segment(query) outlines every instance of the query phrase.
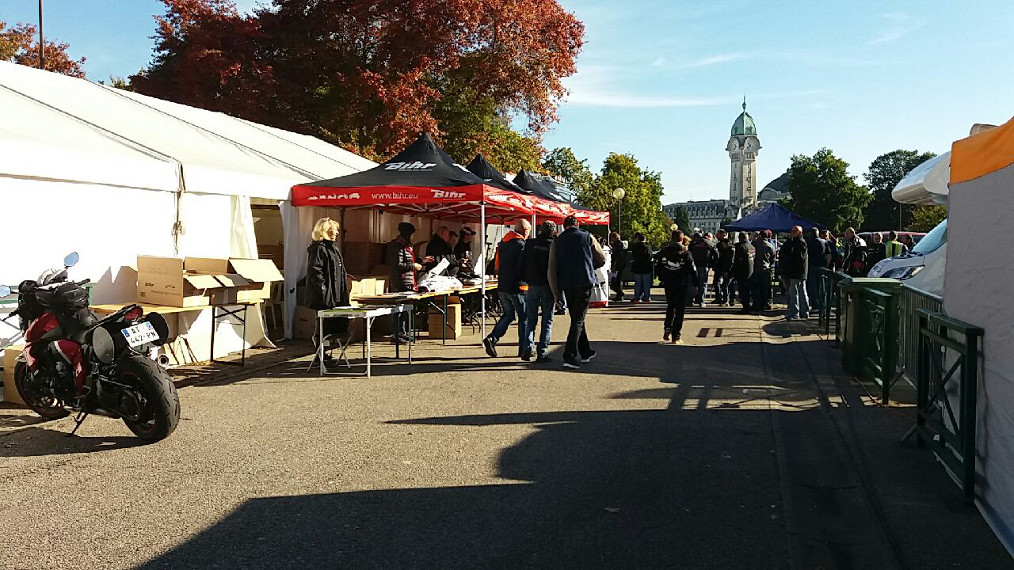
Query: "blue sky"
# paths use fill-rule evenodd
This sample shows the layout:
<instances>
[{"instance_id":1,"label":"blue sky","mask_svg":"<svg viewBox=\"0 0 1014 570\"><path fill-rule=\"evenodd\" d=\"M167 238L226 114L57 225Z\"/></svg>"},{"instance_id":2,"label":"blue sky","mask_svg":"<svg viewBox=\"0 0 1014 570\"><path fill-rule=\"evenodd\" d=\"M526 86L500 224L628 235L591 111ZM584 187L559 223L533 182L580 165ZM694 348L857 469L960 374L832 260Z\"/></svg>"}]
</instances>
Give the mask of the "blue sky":
<instances>
[{"instance_id":1,"label":"blue sky","mask_svg":"<svg viewBox=\"0 0 1014 570\"><path fill-rule=\"evenodd\" d=\"M586 24L586 45L578 61L578 73L565 82L571 92L560 108L560 121L545 138L546 147L569 146L597 170L609 151L634 153L643 167L662 172L667 201L726 197L729 163L724 148L744 94L757 125L762 146L758 160L759 179L766 183L785 170L793 153L811 154L825 145L851 164L852 174L861 175L875 156L899 148L944 152L976 122L1001 123L1014 116L1014 75L1011 64L1014 42L1014 3L1009 0L941 1L742 1L560 0ZM156 0L46 0L46 36L70 43L72 55L89 57L84 68L93 81L134 73L150 60L154 24L151 16L164 10ZM0 18L12 22L37 20L37 0L1 0ZM257 5L257 0L238 1L241 10Z\"/></svg>"}]
</instances>

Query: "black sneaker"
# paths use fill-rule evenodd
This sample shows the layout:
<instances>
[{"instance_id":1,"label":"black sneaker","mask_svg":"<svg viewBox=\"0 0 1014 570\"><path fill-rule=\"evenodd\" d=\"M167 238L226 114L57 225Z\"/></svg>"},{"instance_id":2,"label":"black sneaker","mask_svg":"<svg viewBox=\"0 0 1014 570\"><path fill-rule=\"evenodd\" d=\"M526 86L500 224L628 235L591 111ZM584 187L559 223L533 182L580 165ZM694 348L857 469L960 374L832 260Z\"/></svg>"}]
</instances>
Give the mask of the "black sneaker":
<instances>
[{"instance_id":1,"label":"black sneaker","mask_svg":"<svg viewBox=\"0 0 1014 570\"><path fill-rule=\"evenodd\" d=\"M593 350L588 354L589 355L581 357L581 362L586 363L590 362L591 360L597 356L597 351Z\"/></svg>"},{"instance_id":2,"label":"black sneaker","mask_svg":"<svg viewBox=\"0 0 1014 570\"><path fill-rule=\"evenodd\" d=\"M482 342L486 352L488 356L493 357L497 357L496 342L492 337L488 336L482 340Z\"/></svg>"},{"instance_id":3,"label":"black sneaker","mask_svg":"<svg viewBox=\"0 0 1014 570\"><path fill-rule=\"evenodd\" d=\"M565 359L563 364L564 368L572 369L577 370L581 368L580 362L576 359L572 360L568 359Z\"/></svg>"},{"instance_id":4,"label":"black sneaker","mask_svg":"<svg viewBox=\"0 0 1014 570\"><path fill-rule=\"evenodd\" d=\"M546 353L540 353L536 358L536 363L552 362L553 358Z\"/></svg>"},{"instance_id":5,"label":"black sneaker","mask_svg":"<svg viewBox=\"0 0 1014 570\"><path fill-rule=\"evenodd\" d=\"M520 358L524 361L529 362L527 361L531 361L532 355L532 351L528 350L524 350L520 355Z\"/></svg>"}]
</instances>

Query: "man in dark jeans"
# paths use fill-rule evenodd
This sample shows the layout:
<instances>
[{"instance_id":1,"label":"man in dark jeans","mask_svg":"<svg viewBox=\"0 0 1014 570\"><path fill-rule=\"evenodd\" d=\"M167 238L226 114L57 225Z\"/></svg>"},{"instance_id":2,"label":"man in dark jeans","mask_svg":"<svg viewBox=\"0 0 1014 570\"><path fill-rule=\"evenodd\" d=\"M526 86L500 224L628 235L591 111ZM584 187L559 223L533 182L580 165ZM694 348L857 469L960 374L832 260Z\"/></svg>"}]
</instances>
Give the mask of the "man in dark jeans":
<instances>
[{"instance_id":1,"label":"man in dark jeans","mask_svg":"<svg viewBox=\"0 0 1014 570\"><path fill-rule=\"evenodd\" d=\"M537 362L547 362L552 359L548 355L551 338L555 302L548 278L549 252L557 232L556 224L552 221L543 221L537 236L526 241L522 257L523 261L523 277L528 286L526 297L527 311L527 345L523 355L535 353ZM538 328L540 308L542 312L542 323L536 352L535 333Z\"/></svg>"},{"instance_id":2,"label":"man in dark jeans","mask_svg":"<svg viewBox=\"0 0 1014 570\"><path fill-rule=\"evenodd\" d=\"M693 258L694 264L696 268L696 279L687 282L695 284L696 293L693 299L693 303L700 307L704 306L705 298L707 291L708 277L709 269L714 266L718 258L718 254L715 248L699 233L694 233L689 247L689 251Z\"/></svg>"},{"instance_id":3,"label":"man in dark jeans","mask_svg":"<svg viewBox=\"0 0 1014 570\"><path fill-rule=\"evenodd\" d=\"M679 230L674 230L671 235L671 241L658 252L656 263L656 272L664 286L667 304L667 308L664 324L663 340L670 340L676 344L682 344L681 333L685 315L686 301L690 284L701 285L698 281L699 275L693 256L682 243L683 233Z\"/></svg>"},{"instance_id":4,"label":"man in dark jeans","mask_svg":"<svg viewBox=\"0 0 1014 570\"><path fill-rule=\"evenodd\" d=\"M498 280L498 294L503 310L503 314L495 325L493 330L482 342L487 354L492 357L497 357L496 345L506 333L516 317L518 321L518 355L525 360L530 360L531 352L526 353L527 343L527 313L525 293L521 290L524 285L522 273L522 256L525 243L531 229L531 223L522 218L515 224L514 229L505 235L498 247L496 261Z\"/></svg>"},{"instance_id":5,"label":"man in dark jeans","mask_svg":"<svg viewBox=\"0 0 1014 570\"><path fill-rule=\"evenodd\" d=\"M793 226L791 230L791 238L783 244L779 250L779 271L782 276L788 299L788 307L787 320L804 319L809 318L810 307L806 289L806 278L808 270L808 248L807 243L803 238L803 230L801 226Z\"/></svg>"},{"instance_id":6,"label":"man in dark jeans","mask_svg":"<svg viewBox=\"0 0 1014 570\"><path fill-rule=\"evenodd\" d=\"M810 236L807 240L807 249L808 257L806 286L808 299L813 312L822 313L826 295L821 269L831 267L832 255L828 241L820 237L820 230L815 227L810 229Z\"/></svg>"},{"instance_id":7,"label":"man in dark jeans","mask_svg":"<svg viewBox=\"0 0 1014 570\"><path fill-rule=\"evenodd\" d=\"M752 299L754 312L757 313L771 309L771 289L772 273L775 261L775 252L765 232L758 232L757 237L752 245L755 253L752 279L754 284Z\"/></svg>"},{"instance_id":8,"label":"man in dark jeans","mask_svg":"<svg viewBox=\"0 0 1014 570\"><path fill-rule=\"evenodd\" d=\"M582 362L588 362L597 354L590 346L585 327L585 319L589 304L592 287L597 281L594 270L605 265L605 255L600 245L589 233L577 227L576 217L572 215L564 219L564 231L553 241L550 251L548 276L551 288L557 300L565 296L571 321L564 353L564 367L571 369L579 369Z\"/></svg>"},{"instance_id":9,"label":"man in dark jeans","mask_svg":"<svg viewBox=\"0 0 1014 570\"><path fill-rule=\"evenodd\" d=\"M717 304L722 305L727 304L733 306L732 272L734 257L734 245L727 235L726 229L719 229L716 234L717 238L716 248L718 257L714 267L713 287Z\"/></svg>"},{"instance_id":10,"label":"man in dark jeans","mask_svg":"<svg viewBox=\"0 0 1014 570\"><path fill-rule=\"evenodd\" d=\"M733 273L736 283L742 308L739 312L745 314L752 312L753 306L751 302L752 294L752 276L755 253L749 239L747 232L739 232L738 241L734 250Z\"/></svg>"}]
</instances>

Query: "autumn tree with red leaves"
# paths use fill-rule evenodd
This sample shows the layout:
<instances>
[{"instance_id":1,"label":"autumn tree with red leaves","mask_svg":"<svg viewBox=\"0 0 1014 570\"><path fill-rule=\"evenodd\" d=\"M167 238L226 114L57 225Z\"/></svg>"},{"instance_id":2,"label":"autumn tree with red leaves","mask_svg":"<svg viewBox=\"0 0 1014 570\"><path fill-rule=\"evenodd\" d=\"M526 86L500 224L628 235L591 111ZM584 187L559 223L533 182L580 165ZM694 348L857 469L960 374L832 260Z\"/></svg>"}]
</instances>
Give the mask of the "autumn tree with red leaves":
<instances>
[{"instance_id":1,"label":"autumn tree with red leaves","mask_svg":"<svg viewBox=\"0 0 1014 570\"><path fill-rule=\"evenodd\" d=\"M141 92L319 136L368 156L386 156L402 148L424 130L433 133L460 160L469 160L476 151L490 154L494 164L511 171L516 164L538 165L539 137L556 118L557 105L564 92L561 79L575 72L575 60L583 41L583 25L554 0L278 0L251 15L239 15L231 0L164 0L168 13L158 19L154 62L132 82ZM510 128L515 116L527 120L527 137Z\"/></svg>"},{"instance_id":2,"label":"autumn tree with red leaves","mask_svg":"<svg viewBox=\"0 0 1014 570\"><path fill-rule=\"evenodd\" d=\"M38 28L30 24L19 24L10 28L6 22L0 20L0 61L8 61L31 67L39 68L39 55ZM85 77L82 67L85 61L84 57L78 60L72 59L67 52L69 45L65 43L45 41L45 69L51 71L76 77Z\"/></svg>"}]
</instances>

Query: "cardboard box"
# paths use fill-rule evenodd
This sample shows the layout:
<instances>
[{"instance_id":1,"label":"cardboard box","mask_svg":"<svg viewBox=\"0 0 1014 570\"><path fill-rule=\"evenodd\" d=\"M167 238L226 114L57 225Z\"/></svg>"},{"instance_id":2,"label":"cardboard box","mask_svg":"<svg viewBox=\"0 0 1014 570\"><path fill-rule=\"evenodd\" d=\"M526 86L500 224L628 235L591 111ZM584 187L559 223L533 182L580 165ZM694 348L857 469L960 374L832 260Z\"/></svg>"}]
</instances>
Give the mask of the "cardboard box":
<instances>
[{"instance_id":1,"label":"cardboard box","mask_svg":"<svg viewBox=\"0 0 1014 570\"><path fill-rule=\"evenodd\" d=\"M316 310L301 306L297 306L294 317L293 326L293 338L305 340L310 340L316 332L318 325L316 314Z\"/></svg>"},{"instance_id":2,"label":"cardboard box","mask_svg":"<svg viewBox=\"0 0 1014 570\"><path fill-rule=\"evenodd\" d=\"M271 260L231 258L203 258L189 257L185 259L147 256L138 256L138 301L150 304L179 307L190 307L214 304L227 304L241 302L256 302L270 298L271 282L283 280L281 274Z\"/></svg>"},{"instance_id":3,"label":"cardboard box","mask_svg":"<svg viewBox=\"0 0 1014 570\"><path fill-rule=\"evenodd\" d=\"M462 334L461 304L454 304L449 302L446 309L447 320L446 331L446 339L458 339ZM443 317L440 312L435 309L431 308L427 317L429 337L432 339L440 339L445 337L441 333L441 329L443 322Z\"/></svg>"},{"instance_id":4,"label":"cardboard box","mask_svg":"<svg viewBox=\"0 0 1014 570\"><path fill-rule=\"evenodd\" d=\"M6 403L24 404L17 391L14 381L14 369L18 358L24 349L23 345L7 346L3 352L3 371L2 375L3 383L3 401Z\"/></svg>"},{"instance_id":5,"label":"cardboard box","mask_svg":"<svg viewBox=\"0 0 1014 570\"><path fill-rule=\"evenodd\" d=\"M271 295L271 283L283 280L283 276L271 259L253 259L229 258L230 267L234 273L239 275L249 282L247 286L241 288L238 297L238 301L258 301L270 299Z\"/></svg>"},{"instance_id":6,"label":"cardboard box","mask_svg":"<svg viewBox=\"0 0 1014 570\"><path fill-rule=\"evenodd\" d=\"M210 275L188 274L184 271L184 259L148 256L138 256L138 272L137 291L138 301L148 304L181 307L201 306L210 304L212 293L223 285Z\"/></svg>"}]
</instances>

